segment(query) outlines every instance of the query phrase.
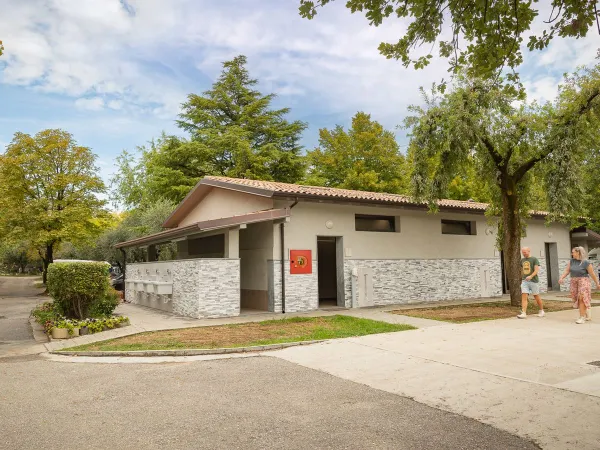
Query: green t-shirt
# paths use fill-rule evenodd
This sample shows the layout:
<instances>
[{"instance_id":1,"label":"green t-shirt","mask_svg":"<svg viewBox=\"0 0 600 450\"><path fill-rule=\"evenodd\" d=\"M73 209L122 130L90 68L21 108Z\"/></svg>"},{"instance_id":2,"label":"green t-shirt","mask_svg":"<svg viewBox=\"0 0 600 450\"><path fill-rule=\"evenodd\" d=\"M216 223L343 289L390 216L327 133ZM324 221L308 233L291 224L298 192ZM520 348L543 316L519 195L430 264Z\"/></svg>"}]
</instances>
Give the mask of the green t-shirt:
<instances>
[{"instance_id":1,"label":"green t-shirt","mask_svg":"<svg viewBox=\"0 0 600 450\"><path fill-rule=\"evenodd\" d=\"M522 271L522 278L523 280L534 272L536 266L540 266L539 260L535 257L530 257L521 259ZM540 282L537 274L529 281L536 282Z\"/></svg>"}]
</instances>

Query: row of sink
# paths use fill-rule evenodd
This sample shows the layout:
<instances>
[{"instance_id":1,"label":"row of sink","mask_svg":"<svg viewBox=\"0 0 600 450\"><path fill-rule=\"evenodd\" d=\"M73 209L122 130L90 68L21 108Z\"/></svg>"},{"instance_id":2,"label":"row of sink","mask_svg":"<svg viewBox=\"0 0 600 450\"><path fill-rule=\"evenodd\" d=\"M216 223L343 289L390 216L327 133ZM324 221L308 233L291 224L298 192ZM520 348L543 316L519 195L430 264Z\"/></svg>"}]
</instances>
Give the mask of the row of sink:
<instances>
[{"instance_id":1,"label":"row of sink","mask_svg":"<svg viewBox=\"0 0 600 450\"><path fill-rule=\"evenodd\" d=\"M172 282L159 281L141 280L127 280L126 284L128 288L134 291L150 293L160 295L171 295L173 292L173 286Z\"/></svg>"}]
</instances>

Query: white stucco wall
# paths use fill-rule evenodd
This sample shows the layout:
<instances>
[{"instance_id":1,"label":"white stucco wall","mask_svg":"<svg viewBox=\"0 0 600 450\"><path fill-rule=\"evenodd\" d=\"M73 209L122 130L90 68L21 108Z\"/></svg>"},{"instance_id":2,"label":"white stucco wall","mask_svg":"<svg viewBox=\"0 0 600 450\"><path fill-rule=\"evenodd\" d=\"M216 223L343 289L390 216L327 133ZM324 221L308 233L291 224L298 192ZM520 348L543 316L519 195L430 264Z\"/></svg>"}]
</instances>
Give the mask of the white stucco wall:
<instances>
[{"instance_id":1,"label":"white stucco wall","mask_svg":"<svg viewBox=\"0 0 600 450\"><path fill-rule=\"evenodd\" d=\"M453 213L443 213L433 214L421 211L414 211L383 207L371 207L301 202L293 208L291 220L286 226L285 240L286 254L289 249L307 249L313 251L313 258L317 259L317 236L344 236L345 259L444 259L497 258L500 254L495 250L496 236L495 227L489 225L485 216L473 214ZM570 252L569 229L565 226L556 223L547 228L542 220L532 220L528 225L527 237L523 239L523 245L531 246L533 254L539 257L544 250L544 242L556 242L560 259ZM355 214L387 215L400 217L400 232L386 233L355 231ZM464 236L460 235L446 235L441 233L441 219L476 221L477 235ZM328 220L334 224L331 230L325 226ZM275 256L279 254L278 240L276 240ZM494 234L485 234L487 228L494 230Z\"/></svg>"},{"instance_id":2,"label":"white stucco wall","mask_svg":"<svg viewBox=\"0 0 600 450\"><path fill-rule=\"evenodd\" d=\"M205 196L179 224L180 227L192 224L196 222L222 218L253 212L270 209L274 206L272 199L224 189L214 188Z\"/></svg>"},{"instance_id":3,"label":"white stucco wall","mask_svg":"<svg viewBox=\"0 0 600 450\"><path fill-rule=\"evenodd\" d=\"M245 229L240 230L239 249L241 264L241 288L244 289L266 291L268 287L267 272L267 265L269 260L273 259L273 251L274 229L272 222L264 222L262 223L251 224Z\"/></svg>"}]
</instances>

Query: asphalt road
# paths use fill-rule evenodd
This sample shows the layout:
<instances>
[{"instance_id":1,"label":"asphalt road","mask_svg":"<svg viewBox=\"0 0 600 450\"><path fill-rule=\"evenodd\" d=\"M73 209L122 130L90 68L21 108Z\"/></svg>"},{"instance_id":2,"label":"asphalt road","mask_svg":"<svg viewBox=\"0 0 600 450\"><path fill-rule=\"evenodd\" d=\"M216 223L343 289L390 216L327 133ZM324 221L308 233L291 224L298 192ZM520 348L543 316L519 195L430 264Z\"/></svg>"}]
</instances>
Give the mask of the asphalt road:
<instances>
[{"instance_id":1,"label":"asphalt road","mask_svg":"<svg viewBox=\"0 0 600 450\"><path fill-rule=\"evenodd\" d=\"M537 447L531 443L473 420L422 405L409 399L380 391L274 358L257 357L172 364L80 364L49 361L36 356L0 360L0 449L7 449L188 449L463 449L533 449Z\"/></svg>"},{"instance_id":2,"label":"asphalt road","mask_svg":"<svg viewBox=\"0 0 600 450\"><path fill-rule=\"evenodd\" d=\"M38 277L0 277L0 357L17 352L21 349L25 351L36 344L31 329L29 322L29 313L36 304L46 300L42 297L37 296L42 290L34 287L34 282L41 279Z\"/></svg>"}]
</instances>

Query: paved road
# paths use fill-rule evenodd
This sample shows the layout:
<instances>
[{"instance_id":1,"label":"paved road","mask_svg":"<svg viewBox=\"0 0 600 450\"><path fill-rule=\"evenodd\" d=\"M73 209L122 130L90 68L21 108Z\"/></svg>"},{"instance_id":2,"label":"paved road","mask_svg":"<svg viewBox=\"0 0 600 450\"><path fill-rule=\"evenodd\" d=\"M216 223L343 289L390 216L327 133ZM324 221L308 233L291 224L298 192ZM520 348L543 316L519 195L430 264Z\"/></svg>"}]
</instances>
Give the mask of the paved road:
<instances>
[{"instance_id":1,"label":"paved road","mask_svg":"<svg viewBox=\"0 0 600 450\"><path fill-rule=\"evenodd\" d=\"M550 313L544 318L531 317L526 320L510 319L434 327L398 333L381 334L331 341L325 343L270 352L270 357L276 357L387 392L412 398L419 402L469 417L535 441L545 449L600 450L600 367L589 364L600 359L600 308L594 308L594 320L583 325L574 324L576 312L572 310Z\"/></svg>"},{"instance_id":2,"label":"paved road","mask_svg":"<svg viewBox=\"0 0 600 450\"><path fill-rule=\"evenodd\" d=\"M256 357L176 364L81 364L53 362L37 357L33 360L0 360L0 449L100 449L111 448L134 449L323 449L536 449L533 444L473 420L425 406L409 399L377 390L270 357Z\"/></svg>"},{"instance_id":3,"label":"paved road","mask_svg":"<svg viewBox=\"0 0 600 450\"><path fill-rule=\"evenodd\" d=\"M41 351L33 337L29 321L29 315L32 308L38 303L42 302L45 298L37 296L42 290L34 287L34 282L39 280L39 277L0 277L0 358L20 354Z\"/></svg>"}]
</instances>

